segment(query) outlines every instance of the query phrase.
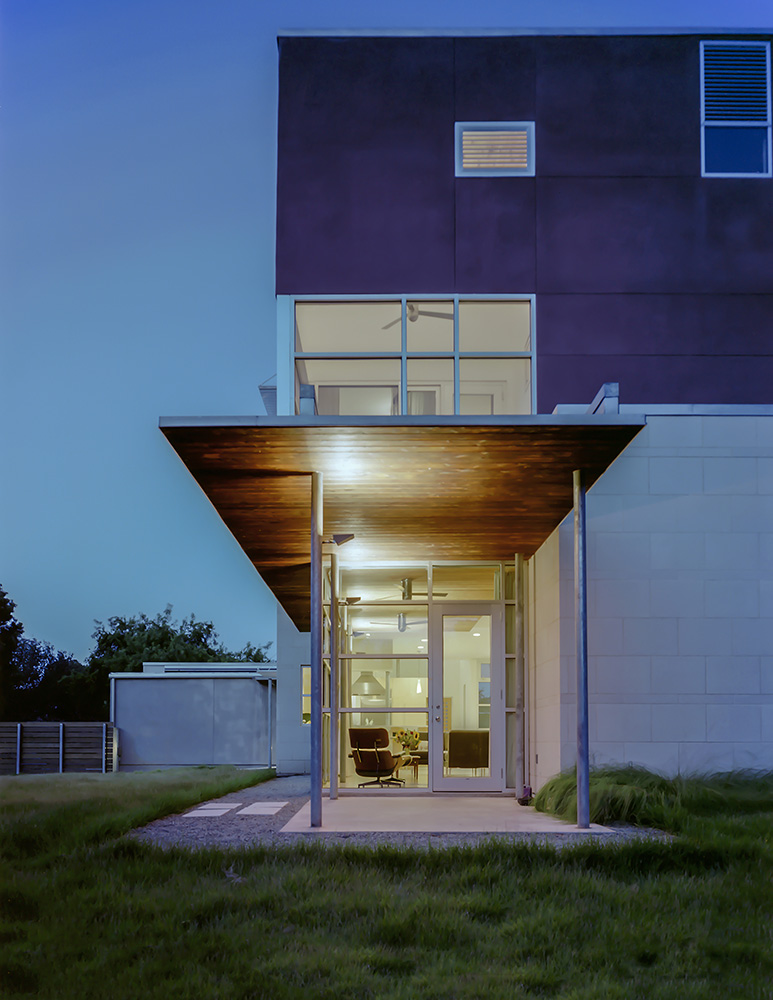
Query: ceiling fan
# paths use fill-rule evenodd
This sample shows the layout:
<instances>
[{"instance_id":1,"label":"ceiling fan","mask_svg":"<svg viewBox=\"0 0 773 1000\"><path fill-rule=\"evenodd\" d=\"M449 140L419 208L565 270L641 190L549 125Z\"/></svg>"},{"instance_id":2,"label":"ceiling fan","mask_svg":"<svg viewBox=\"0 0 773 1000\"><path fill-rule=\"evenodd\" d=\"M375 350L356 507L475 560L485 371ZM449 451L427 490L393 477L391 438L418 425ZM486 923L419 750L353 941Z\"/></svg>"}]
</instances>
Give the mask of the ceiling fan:
<instances>
[{"instance_id":1,"label":"ceiling fan","mask_svg":"<svg viewBox=\"0 0 773 1000\"><path fill-rule=\"evenodd\" d=\"M397 614L397 628L398 632L403 633L415 626L420 625L426 630L427 626L427 622L426 618L417 620L409 621L405 613L401 612ZM390 629L394 629L394 620L384 618L377 620L371 620L370 625L377 628L379 627Z\"/></svg>"},{"instance_id":2,"label":"ceiling fan","mask_svg":"<svg viewBox=\"0 0 773 1000\"><path fill-rule=\"evenodd\" d=\"M417 304L408 302L406 308L408 321L412 322L416 322L420 316L448 319L453 320L453 313L446 313L420 309ZM385 330L401 322L401 317L383 326L381 330Z\"/></svg>"}]
</instances>

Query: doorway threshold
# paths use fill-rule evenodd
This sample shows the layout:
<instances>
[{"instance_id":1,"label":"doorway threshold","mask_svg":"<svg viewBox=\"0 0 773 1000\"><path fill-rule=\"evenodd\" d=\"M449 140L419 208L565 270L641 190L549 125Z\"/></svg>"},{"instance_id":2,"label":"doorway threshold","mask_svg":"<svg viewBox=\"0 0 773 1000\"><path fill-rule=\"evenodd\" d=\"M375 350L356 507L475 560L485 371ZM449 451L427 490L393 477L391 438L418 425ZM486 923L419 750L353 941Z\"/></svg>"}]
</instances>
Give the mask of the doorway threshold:
<instances>
[{"instance_id":1,"label":"doorway threshold","mask_svg":"<svg viewBox=\"0 0 773 1000\"><path fill-rule=\"evenodd\" d=\"M389 786L382 788L375 787L359 788L344 788L339 786L338 797L362 797L369 796L376 797L388 795L392 797L433 798L455 798L459 797L492 798L496 799L507 798L516 798L516 789L507 789L500 791L452 791L435 791L425 788L398 788L394 786ZM327 801L329 798L329 789L323 789L323 796Z\"/></svg>"}]
</instances>

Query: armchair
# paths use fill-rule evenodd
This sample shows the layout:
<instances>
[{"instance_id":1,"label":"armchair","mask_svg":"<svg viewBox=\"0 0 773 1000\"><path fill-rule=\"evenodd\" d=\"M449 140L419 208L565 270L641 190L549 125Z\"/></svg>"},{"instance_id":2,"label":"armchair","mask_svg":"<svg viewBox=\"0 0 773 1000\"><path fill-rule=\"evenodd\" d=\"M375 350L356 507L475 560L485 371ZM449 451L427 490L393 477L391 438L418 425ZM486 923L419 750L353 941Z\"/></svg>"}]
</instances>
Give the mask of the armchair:
<instances>
[{"instance_id":1,"label":"armchair","mask_svg":"<svg viewBox=\"0 0 773 1000\"><path fill-rule=\"evenodd\" d=\"M404 784L403 780L395 777L394 772L403 761L402 755L393 755L390 750L390 737L386 728L349 728L349 735L355 769L358 776L376 779L360 783L357 787L396 785L400 786Z\"/></svg>"}]
</instances>

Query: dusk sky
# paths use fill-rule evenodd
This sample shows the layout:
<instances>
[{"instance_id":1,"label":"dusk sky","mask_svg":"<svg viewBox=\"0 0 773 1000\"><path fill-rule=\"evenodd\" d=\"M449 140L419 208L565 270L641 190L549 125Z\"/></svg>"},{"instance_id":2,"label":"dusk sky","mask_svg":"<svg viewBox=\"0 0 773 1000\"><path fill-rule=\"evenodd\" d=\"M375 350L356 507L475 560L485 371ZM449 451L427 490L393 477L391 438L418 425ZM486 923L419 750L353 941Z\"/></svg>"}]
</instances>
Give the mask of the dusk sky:
<instances>
[{"instance_id":1,"label":"dusk sky","mask_svg":"<svg viewBox=\"0 0 773 1000\"><path fill-rule=\"evenodd\" d=\"M275 372L274 246L277 71L276 35L284 30L358 31L621 28L773 31L773 2L521 2L517 0L72 0L4 0L0 9L0 416L0 581L15 602L26 633L85 659L96 619L174 608L174 615L212 620L229 648L275 640L274 599L158 429L158 417L264 413L257 386Z\"/></svg>"}]
</instances>

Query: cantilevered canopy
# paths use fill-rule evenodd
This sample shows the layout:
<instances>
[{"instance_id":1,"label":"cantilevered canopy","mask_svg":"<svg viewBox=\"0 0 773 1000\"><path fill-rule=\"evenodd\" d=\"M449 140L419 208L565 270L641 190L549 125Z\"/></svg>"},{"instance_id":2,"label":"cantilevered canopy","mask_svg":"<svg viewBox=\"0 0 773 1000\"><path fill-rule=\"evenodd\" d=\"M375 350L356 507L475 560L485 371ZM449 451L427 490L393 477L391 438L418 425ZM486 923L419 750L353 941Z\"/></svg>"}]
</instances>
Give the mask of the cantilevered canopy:
<instances>
[{"instance_id":1,"label":"cantilevered canopy","mask_svg":"<svg viewBox=\"0 0 773 1000\"><path fill-rule=\"evenodd\" d=\"M270 588L300 630L309 629L310 504L312 471L324 474L324 535L355 534L342 553L347 561L498 560L511 558L516 551L530 557L572 509L572 470L582 468L589 488L641 429L643 418L613 415L535 417L280 418L162 418L160 427Z\"/></svg>"}]
</instances>

